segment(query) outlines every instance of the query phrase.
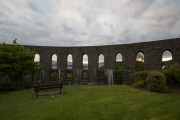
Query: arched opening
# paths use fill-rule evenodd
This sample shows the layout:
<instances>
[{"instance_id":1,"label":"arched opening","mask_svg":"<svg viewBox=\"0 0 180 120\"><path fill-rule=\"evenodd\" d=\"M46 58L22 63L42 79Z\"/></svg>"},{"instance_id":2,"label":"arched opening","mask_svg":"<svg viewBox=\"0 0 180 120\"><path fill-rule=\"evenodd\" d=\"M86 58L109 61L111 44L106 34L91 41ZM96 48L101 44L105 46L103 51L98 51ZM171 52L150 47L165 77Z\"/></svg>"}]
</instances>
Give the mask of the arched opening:
<instances>
[{"instance_id":1,"label":"arched opening","mask_svg":"<svg viewBox=\"0 0 180 120\"><path fill-rule=\"evenodd\" d=\"M123 59L122 58L122 54L121 53L117 53L116 58L116 65L115 69L118 71L123 69L123 64L122 63Z\"/></svg>"},{"instance_id":2,"label":"arched opening","mask_svg":"<svg viewBox=\"0 0 180 120\"><path fill-rule=\"evenodd\" d=\"M88 70L88 58L87 54L84 54L83 57L83 62L82 60L83 65L83 69L86 70Z\"/></svg>"},{"instance_id":3,"label":"arched opening","mask_svg":"<svg viewBox=\"0 0 180 120\"><path fill-rule=\"evenodd\" d=\"M104 69L104 55L102 54L99 55L98 64L98 68L100 69Z\"/></svg>"},{"instance_id":4,"label":"arched opening","mask_svg":"<svg viewBox=\"0 0 180 120\"><path fill-rule=\"evenodd\" d=\"M87 82L89 79L88 66L88 56L89 55L85 54L83 56L82 62L83 66L82 77L82 82Z\"/></svg>"},{"instance_id":5,"label":"arched opening","mask_svg":"<svg viewBox=\"0 0 180 120\"><path fill-rule=\"evenodd\" d=\"M71 54L68 54L67 59L67 69L72 69L73 63L73 58Z\"/></svg>"},{"instance_id":6,"label":"arched opening","mask_svg":"<svg viewBox=\"0 0 180 120\"><path fill-rule=\"evenodd\" d=\"M98 59L98 76L97 74L98 78L98 84L104 84L105 80L104 69L104 55L103 54L99 54Z\"/></svg>"},{"instance_id":7,"label":"arched opening","mask_svg":"<svg viewBox=\"0 0 180 120\"><path fill-rule=\"evenodd\" d=\"M143 71L144 69L144 59L145 61L144 56L143 52L138 52L136 55L136 71Z\"/></svg>"},{"instance_id":8,"label":"arched opening","mask_svg":"<svg viewBox=\"0 0 180 120\"><path fill-rule=\"evenodd\" d=\"M114 72L115 78L115 82L114 80L115 84L122 84L123 73L122 69L123 71L123 58L121 53L117 53L116 56L115 70L115 74Z\"/></svg>"},{"instance_id":9,"label":"arched opening","mask_svg":"<svg viewBox=\"0 0 180 120\"><path fill-rule=\"evenodd\" d=\"M36 53L34 57L34 62L40 62L40 55Z\"/></svg>"},{"instance_id":10,"label":"arched opening","mask_svg":"<svg viewBox=\"0 0 180 120\"><path fill-rule=\"evenodd\" d=\"M38 70L33 74L34 80L35 81L40 81L42 75L42 79L44 79L44 71L41 72L40 68L39 67L39 65L37 69L38 69L40 70ZM34 56L34 62L38 64L40 64L40 56L37 52Z\"/></svg>"},{"instance_id":11,"label":"arched opening","mask_svg":"<svg viewBox=\"0 0 180 120\"><path fill-rule=\"evenodd\" d=\"M168 50L165 50L162 55L162 59L163 63L165 61L171 61L172 59L172 52Z\"/></svg>"},{"instance_id":12,"label":"arched opening","mask_svg":"<svg viewBox=\"0 0 180 120\"><path fill-rule=\"evenodd\" d=\"M163 66L162 64L162 69L166 68L166 66L172 63L172 58L173 60L172 53L170 50L165 50L162 54L162 60Z\"/></svg>"},{"instance_id":13,"label":"arched opening","mask_svg":"<svg viewBox=\"0 0 180 120\"><path fill-rule=\"evenodd\" d=\"M58 55L54 54L51 56L51 60L52 64L51 63L52 67L50 68L54 69L57 69L57 56Z\"/></svg>"},{"instance_id":14,"label":"arched opening","mask_svg":"<svg viewBox=\"0 0 180 120\"><path fill-rule=\"evenodd\" d=\"M68 81L72 81L73 79L73 69L72 71L73 67L73 58L71 54L68 54L67 57L67 66L66 79Z\"/></svg>"}]
</instances>

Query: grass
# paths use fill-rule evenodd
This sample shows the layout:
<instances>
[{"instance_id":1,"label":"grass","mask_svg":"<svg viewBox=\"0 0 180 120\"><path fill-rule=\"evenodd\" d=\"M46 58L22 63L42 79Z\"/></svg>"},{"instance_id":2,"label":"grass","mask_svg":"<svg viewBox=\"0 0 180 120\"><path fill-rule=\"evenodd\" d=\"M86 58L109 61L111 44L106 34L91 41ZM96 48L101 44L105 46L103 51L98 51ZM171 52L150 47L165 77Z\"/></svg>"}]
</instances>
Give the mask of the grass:
<instances>
[{"instance_id":1,"label":"grass","mask_svg":"<svg viewBox=\"0 0 180 120\"><path fill-rule=\"evenodd\" d=\"M61 96L48 97L44 97L34 98L35 94L33 89L24 90L20 91L12 92L0 95L0 120L61 120L122 120L180 120L180 94L164 94L156 93L134 89L126 86L64 86L63 95Z\"/></svg>"}]
</instances>

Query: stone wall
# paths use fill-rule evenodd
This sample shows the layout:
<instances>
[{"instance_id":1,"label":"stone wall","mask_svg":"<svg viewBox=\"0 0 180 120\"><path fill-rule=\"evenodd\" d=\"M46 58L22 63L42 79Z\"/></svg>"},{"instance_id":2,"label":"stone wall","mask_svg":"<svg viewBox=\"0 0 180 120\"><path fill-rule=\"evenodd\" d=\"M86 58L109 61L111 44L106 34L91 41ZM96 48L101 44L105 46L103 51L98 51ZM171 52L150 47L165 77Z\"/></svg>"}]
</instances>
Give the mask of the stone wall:
<instances>
[{"instance_id":1,"label":"stone wall","mask_svg":"<svg viewBox=\"0 0 180 120\"><path fill-rule=\"evenodd\" d=\"M38 46L24 46L36 52L40 55L40 63L44 65L44 77L40 80L46 82L50 80L51 62L52 53L57 55L57 65L60 70L61 78L61 82L65 83L66 84L81 84L81 80L79 79L78 74L81 74L82 70L82 58L84 54L88 54L88 64L89 80L86 84L98 84L97 78L98 62L98 58L99 54L103 54L104 58L105 84L109 83L108 79L111 79L107 76L109 76L108 71L112 70L113 72L115 69L116 55L117 53L121 53L123 58L123 83L131 83L131 81L128 75L135 71L136 55L139 51L140 52L144 53L145 60L144 65L144 69L147 70L161 70L162 68L162 53L166 50L170 50L172 53L173 58L173 62L180 64L180 38L175 38L177 39L172 39L156 41L128 44L119 45L97 46L72 47L60 47ZM73 56L73 68L74 80L72 81L66 81L66 73L67 55L70 54Z\"/></svg>"}]
</instances>

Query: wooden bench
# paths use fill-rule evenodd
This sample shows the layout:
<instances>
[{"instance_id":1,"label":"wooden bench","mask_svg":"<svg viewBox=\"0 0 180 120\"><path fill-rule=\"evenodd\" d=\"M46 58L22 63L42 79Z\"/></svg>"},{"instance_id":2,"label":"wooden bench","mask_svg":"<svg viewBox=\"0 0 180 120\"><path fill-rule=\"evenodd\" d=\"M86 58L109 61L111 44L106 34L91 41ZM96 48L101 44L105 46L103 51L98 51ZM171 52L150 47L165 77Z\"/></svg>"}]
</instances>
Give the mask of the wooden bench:
<instances>
[{"instance_id":1,"label":"wooden bench","mask_svg":"<svg viewBox=\"0 0 180 120\"><path fill-rule=\"evenodd\" d=\"M36 93L36 97L40 96L44 96L57 95L61 95L62 94L63 84L57 83L59 84L52 84L40 85L34 86L34 90Z\"/></svg>"}]
</instances>

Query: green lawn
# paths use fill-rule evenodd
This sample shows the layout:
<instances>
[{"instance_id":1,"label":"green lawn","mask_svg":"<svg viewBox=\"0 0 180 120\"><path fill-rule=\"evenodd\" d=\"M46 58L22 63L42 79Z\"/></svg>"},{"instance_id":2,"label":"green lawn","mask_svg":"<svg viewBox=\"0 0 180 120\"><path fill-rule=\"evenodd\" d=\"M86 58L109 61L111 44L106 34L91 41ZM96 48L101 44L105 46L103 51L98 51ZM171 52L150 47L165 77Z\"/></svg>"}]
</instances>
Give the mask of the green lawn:
<instances>
[{"instance_id":1,"label":"green lawn","mask_svg":"<svg viewBox=\"0 0 180 120\"><path fill-rule=\"evenodd\" d=\"M134 89L126 86L64 86L63 94L62 96L48 97L44 97L34 98L35 94L33 89L19 91L3 94L0 95L0 120L180 120L180 94L164 94L156 93Z\"/></svg>"}]
</instances>

